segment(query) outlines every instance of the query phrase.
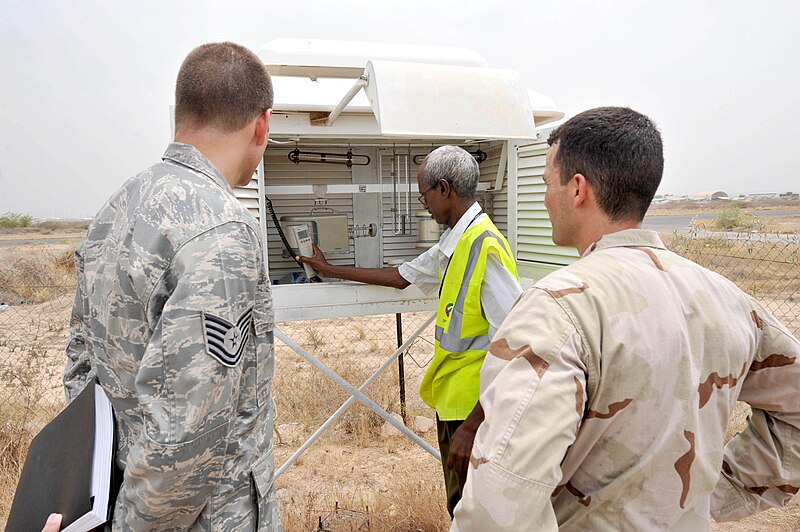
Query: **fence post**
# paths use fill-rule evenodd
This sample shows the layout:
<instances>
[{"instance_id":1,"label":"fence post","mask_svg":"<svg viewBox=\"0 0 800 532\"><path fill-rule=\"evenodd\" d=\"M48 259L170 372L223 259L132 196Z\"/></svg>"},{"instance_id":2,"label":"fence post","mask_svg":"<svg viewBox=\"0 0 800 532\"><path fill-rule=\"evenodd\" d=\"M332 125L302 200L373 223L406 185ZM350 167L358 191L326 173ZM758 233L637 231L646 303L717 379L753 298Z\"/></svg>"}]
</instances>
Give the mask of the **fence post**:
<instances>
[{"instance_id":1,"label":"fence post","mask_svg":"<svg viewBox=\"0 0 800 532\"><path fill-rule=\"evenodd\" d=\"M401 416L405 425L408 426L406 407L405 385L404 366L404 352L401 352L398 357L399 386L400 402ZM397 345L399 349L403 343L402 322L402 313L396 313Z\"/></svg>"}]
</instances>

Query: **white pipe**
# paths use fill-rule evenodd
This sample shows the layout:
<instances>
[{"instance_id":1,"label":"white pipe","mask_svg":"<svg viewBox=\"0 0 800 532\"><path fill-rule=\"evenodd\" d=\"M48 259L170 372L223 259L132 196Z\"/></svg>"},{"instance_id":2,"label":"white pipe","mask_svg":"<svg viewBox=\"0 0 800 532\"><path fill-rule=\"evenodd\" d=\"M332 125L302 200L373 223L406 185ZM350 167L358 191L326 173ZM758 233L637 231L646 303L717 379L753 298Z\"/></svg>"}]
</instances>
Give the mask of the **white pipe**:
<instances>
[{"instance_id":1,"label":"white pipe","mask_svg":"<svg viewBox=\"0 0 800 532\"><path fill-rule=\"evenodd\" d=\"M383 142L369 141L361 141L357 139L350 139L346 142L341 142L340 138L333 138L328 142L316 137L301 138L297 136L288 135L280 138L287 138L275 143L297 146L303 149L318 148L341 148L364 147L391 148L423 148L429 151L419 154L424 156L433 149L444 144L454 144L466 149L471 147L478 148L482 144L490 143L490 147L500 146L504 140L490 139L465 143L454 139L439 139L427 142L409 142L401 138L389 138ZM285 148L276 146L267 153L269 154L276 150ZM274 142L271 136L268 141Z\"/></svg>"},{"instance_id":2,"label":"white pipe","mask_svg":"<svg viewBox=\"0 0 800 532\"><path fill-rule=\"evenodd\" d=\"M331 125L334 121L360 90L368 85L368 78L366 74L362 74L357 80L337 106L333 110L328 117L326 121L326 125Z\"/></svg>"},{"instance_id":3,"label":"white pipe","mask_svg":"<svg viewBox=\"0 0 800 532\"><path fill-rule=\"evenodd\" d=\"M393 184L353 184L349 185L345 184L327 184L327 194L348 194L371 193L388 193L393 191ZM304 194L314 194L313 185L265 185L263 192L269 196L277 195ZM490 191L490 184L484 181L478 183L477 190L483 192ZM409 188L410 192L415 193L421 192L416 184L411 182ZM291 176L273 175L269 179L282 178L292 179Z\"/></svg>"},{"instance_id":4,"label":"white pipe","mask_svg":"<svg viewBox=\"0 0 800 532\"><path fill-rule=\"evenodd\" d=\"M498 165L496 178L494 186L493 191L497 192L501 190L505 176L507 171L508 153L508 141L503 142L502 146L500 159Z\"/></svg>"}]
</instances>

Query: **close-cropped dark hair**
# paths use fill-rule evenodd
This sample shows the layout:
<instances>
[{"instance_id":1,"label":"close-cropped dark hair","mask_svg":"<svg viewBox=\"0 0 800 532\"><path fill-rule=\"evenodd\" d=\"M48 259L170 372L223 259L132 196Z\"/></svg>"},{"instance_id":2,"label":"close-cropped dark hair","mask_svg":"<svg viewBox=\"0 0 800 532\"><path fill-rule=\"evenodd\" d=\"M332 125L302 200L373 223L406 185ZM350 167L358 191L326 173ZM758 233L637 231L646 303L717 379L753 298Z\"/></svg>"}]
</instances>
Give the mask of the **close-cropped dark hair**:
<instances>
[{"instance_id":1,"label":"close-cropped dark hair","mask_svg":"<svg viewBox=\"0 0 800 532\"><path fill-rule=\"evenodd\" d=\"M603 107L585 111L575 116L554 130L547 141L550 146L558 145L554 162L559 167L562 184L566 184L576 173L584 175L593 188L600 207L612 220L642 220L654 196L662 178L664 161L661 135L653 121L646 116L628 108L620 107Z\"/></svg>"},{"instance_id":2,"label":"close-cropped dark hair","mask_svg":"<svg viewBox=\"0 0 800 532\"><path fill-rule=\"evenodd\" d=\"M229 42L203 44L190 52L181 65L176 82L175 105L175 119L176 127L186 124L194 127L215 126L227 132L237 131L273 105L273 92L271 79L264 65L254 53L245 47Z\"/></svg>"}]
</instances>

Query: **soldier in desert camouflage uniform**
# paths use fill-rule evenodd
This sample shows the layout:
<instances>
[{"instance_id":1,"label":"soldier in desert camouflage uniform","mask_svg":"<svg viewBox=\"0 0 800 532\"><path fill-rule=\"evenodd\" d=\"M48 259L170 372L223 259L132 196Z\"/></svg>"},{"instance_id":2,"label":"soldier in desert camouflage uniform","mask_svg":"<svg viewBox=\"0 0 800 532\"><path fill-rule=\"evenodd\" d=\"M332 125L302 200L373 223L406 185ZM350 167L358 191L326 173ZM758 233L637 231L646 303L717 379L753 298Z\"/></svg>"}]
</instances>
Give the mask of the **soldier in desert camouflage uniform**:
<instances>
[{"instance_id":1,"label":"soldier in desert camouflage uniform","mask_svg":"<svg viewBox=\"0 0 800 532\"><path fill-rule=\"evenodd\" d=\"M113 530L281 530L273 483L271 383L274 363L272 301L259 228L253 217L234 197L231 187L248 183L266 148L273 90L268 73L253 52L231 43L201 45L188 55L181 67L176 84L176 135L160 162L125 183L104 205L91 224L85 244L76 252L78 281L64 380L68 399L73 399L90 380L97 378L113 404L118 428L117 463L125 472L113 515Z\"/></svg>"},{"instance_id":2,"label":"soldier in desert camouflage uniform","mask_svg":"<svg viewBox=\"0 0 800 532\"><path fill-rule=\"evenodd\" d=\"M660 135L648 118L625 108L599 108L578 115L552 133L544 178L547 188L545 199L556 244L575 246L583 257L574 264L546 277L522 295L493 339L481 373L481 401L486 417L477 434L464 496L456 509L453 530L709 530L709 515L722 522L785 504L800 488L800 343L770 313L726 279L666 250L656 233L639 228L660 181L664 164ZM754 410L745 430L724 446L726 424L737 400L748 402Z\"/></svg>"}]
</instances>

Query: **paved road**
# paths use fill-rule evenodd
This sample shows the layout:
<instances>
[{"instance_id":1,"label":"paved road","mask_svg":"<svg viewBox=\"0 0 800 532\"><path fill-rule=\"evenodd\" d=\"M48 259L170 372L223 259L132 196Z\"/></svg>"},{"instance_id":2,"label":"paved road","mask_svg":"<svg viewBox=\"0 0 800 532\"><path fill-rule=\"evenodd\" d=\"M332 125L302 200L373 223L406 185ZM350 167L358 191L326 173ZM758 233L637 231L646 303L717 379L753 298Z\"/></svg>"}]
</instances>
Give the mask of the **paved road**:
<instances>
[{"instance_id":1,"label":"paved road","mask_svg":"<svg viewBox=\"0 0 800 532\"><path fill-rule=\"evenodd\" d=\"M43 237L27 239L3 240L0 234L0 248L24 245L39 244L57 244L66 241L70 243L79 243L84 237L69 237L61 236Z\"/></svg>"},{"instance_id":2,"label":"paved road","mask_svg":"<svg viewBox=\"0 0 800 532\"><path fill-rule=\"evenodd\" d=\"M692 219L707 220L712 220L717 215L713 213L702 213L704 214L692 215L646 216L643 225L644 228L662 232L671 232L676 231L689 232ZM753 213L758 217L763 218L769 217L797 215L798 211L757 211Z\"/></svg>"}]
</instances>

